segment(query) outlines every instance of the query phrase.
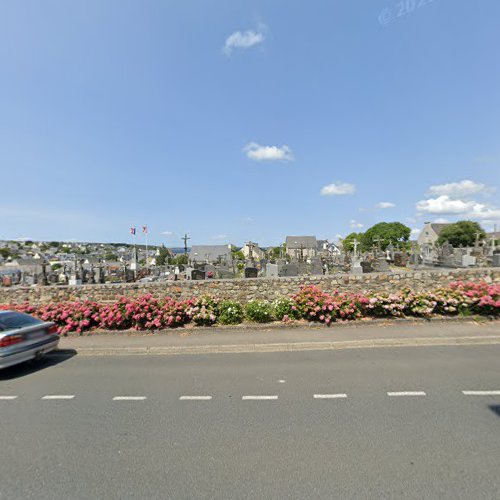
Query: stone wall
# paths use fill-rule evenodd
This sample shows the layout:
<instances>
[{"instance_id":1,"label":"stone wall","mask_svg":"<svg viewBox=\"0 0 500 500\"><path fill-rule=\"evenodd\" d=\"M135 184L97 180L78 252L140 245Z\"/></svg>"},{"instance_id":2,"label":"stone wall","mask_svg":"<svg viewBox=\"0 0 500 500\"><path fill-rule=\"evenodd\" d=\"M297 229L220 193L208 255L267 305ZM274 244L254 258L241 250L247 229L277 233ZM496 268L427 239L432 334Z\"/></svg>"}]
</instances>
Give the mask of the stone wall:
<instances>
[{"instance_id":1,"label":"stone wall","mask_svg":"<svg viewBox=\"0 0 500 500\"><path fill-rule=\"evenodd\" d=\"M371 273L357 276L343 274L324 276L219 280L167 282L163 283L66 286L0 287L0 304L19 303L27 301L33 304L67 301L88 300L103 302L116 301L120 296L137 297L148 293L156 297L171 296L178 299L185 299L205 295L244 302L254 299L272 300L278 297L285 296L298 292L302 285L315 285L328 292L336 290L347 292L394 292L407 287L417 290L432 289L456 280L473 281L485 280L489 282L500 282L500 268L484 268L482 269L441 269L410 272L406 271L396 271L392 273Z\"/></svg>"}]
</instances>

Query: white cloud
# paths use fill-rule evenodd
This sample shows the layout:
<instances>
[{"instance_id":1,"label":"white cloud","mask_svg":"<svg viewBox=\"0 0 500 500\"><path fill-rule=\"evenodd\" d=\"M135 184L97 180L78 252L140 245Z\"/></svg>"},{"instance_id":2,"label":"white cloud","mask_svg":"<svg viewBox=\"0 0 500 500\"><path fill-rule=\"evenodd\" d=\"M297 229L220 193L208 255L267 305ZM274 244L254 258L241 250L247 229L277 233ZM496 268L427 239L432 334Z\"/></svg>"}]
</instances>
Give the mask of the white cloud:
<instances>
[{"instance_id":1,"label":"white cloud","mask_svg":"<svg viewBox=\"0 0 500 500\"><path fill-rule=\"evenodd\" d=\"M491 207L475 201L469 201L457 199L452 199L447 195L443 195L438 197L419 201L416 205L417 211L422 213L439 214L449 214L460 215L466 218L485 220L500 220L500 209L495 207Z\"/></svg>"},{"instance_id":2,"label":"white cloud","mask_svg":"<svg viewBox=\"0 0 500 500\"><path fill-rule=\"evenodd\" d=\"M443 195L455 197L461 197L481 193L487 193L495 190L493 188L481 183L477 183L471 180L461 180L463 181L438 185L434 185L429 188L428 194L432 196L439 196Z\"/></svg>"},{"instance_id":3,"label":"white cloud","mask_svg":"<svg viewBox=\"0 0 500 500\"><path fill-rule=\"evenodd\" d=\"M167 236L171 236L175 234L171 231L164 231L160 234Z\"/></svg>"},{"instance_id":4,"label":"white cloud","mask_svg":"<svg viewBox=\"0 0 500 500\"><path fill-rule=\"evenodd\" d=\"M223 240L227 238L227 235L225 234L220 234L213 236L212 239L215 240Z\"/></svg>"},{"instance_id":5,"label":"white cloud","mask_svg":"<svg viewBox=\"0 0 500 500\"><path fill-rule=\"evenodd\" d=\"M353 220L350 221L350 227L355 229L359 229L364 227L364 224L360 223L353 219Z\"/></svg>"},{"instance_id":6,"label":"white cloud","mask_svg":"<svg viewBox=\"0 0 500 500\"><path fill-rule=\"evenodd\" d=\"M434 223L447 223L450 221L446 218L438 218L434 220Z\"/></svg>"},{"instance_id":7,"label":"white cloud","mask_svg":"<svg viewBox=\"0 0 500 500\"><path fill-rule=\"evenodd\" d=\"M421 231L421 229L416 228L412 228L414 229L411 229L411 236L414 236L415 237L419 235Z\"/></svg>"},{"instance_id":8,"label":"white cloud","mask_svg":"<svg viewBox=\"0 0 500 500\"><path fill-rule=\"evenodd\" d=\"M226 39L223 50L224 53L229 56L234 48L248 48L263 42L265 38L263 33L261 31L247 30L243 32L241 31L235 31Z\"/></svg>"},{"instance_id":9,"label":"white cloud","mask_svg":"<svg viewBox=\"0 0 500 500\"><path fill-rule=\"evenodd\" d=\"M262 146L254 142L251 142L244 147L243 150L250 159L258 161L293 161L294 157L292 151L286 144L281 147L275 146Z\"/></svg>"},{"instance_id":10,"label":"white cloud","mask_svg":"<svg viewBox=\"0 0 500 500\"><path fill-rule=\"evenodd\" d=\"M470 201L456 200L452 199L447 195L443 195L436 198L431 198L417 202L416 207L418 212L421 212L437 214L465 214L473 208L474 202Z\"/></svg>"},{"instance_id":11,"label":"white cloud","mask_svg":"<svg viewBox=\"0 0 500 500\"><path fill-rule=\"evenodd\" d=\"M322 188L320 194L323 196L348 195L354 193L356 189L355 185L347 183L338 182L326 185Z\"/></svg>"},{"instance_id":12,"label":"white cloud","mask_svg":"<svg viewBox=\"0 0 500 500\"><path fill-rule=\"evenodd\" d=\"M379 202L376 206L376 208L382 209L386 209L393 208L396 206L394 203L390 202Z\"/></svg>"}]
</instances>

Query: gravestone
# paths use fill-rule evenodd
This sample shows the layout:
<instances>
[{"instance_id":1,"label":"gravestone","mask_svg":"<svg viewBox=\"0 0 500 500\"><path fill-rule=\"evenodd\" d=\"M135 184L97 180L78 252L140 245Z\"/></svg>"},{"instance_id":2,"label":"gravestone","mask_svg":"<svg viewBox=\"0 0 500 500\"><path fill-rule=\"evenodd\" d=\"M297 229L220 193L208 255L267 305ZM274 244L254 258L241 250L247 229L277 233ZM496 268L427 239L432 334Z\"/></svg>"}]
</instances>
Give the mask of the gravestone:
<instances>
[{"instance_id":1,"label":"gravestone","mask_svg":"<svg viewBox=\"0 0 500 500\"><path fill-rule=\"evenodd\" d=\"M375 272L386 272L390 271L390 268L385 258L378 258L373 261L372 265L374 273Z\"/></svg>"},{"instance_id":2,"label":"gravestone","mask_svg":"<svg viewBox=\"0 0 500 500\"><path fill-rule=\"evenodd\" d=\"M395 251L393 261L394 259L394 265L398 267L406 267L408 261L408 257L406 253L407 252L396 252Z\"/></svg>"},{"instance_id":3,"label":"gravestone","mask_svg":"<svg viewBox=\"0 0 500 500\"><path fill-rule=\"evenodd\" d=\"M191 272L191 280L205 280L206 275L205 271L198 269L192 269Z\"/></svg>"},{"instance_id":4,"label":"gravestone","mask_svg":"<svg viewBox=\"0 0 500 500\"><path fill-rule=\"evenodd\" d=\"M258 273L258 269L255 267L247 267L246 269L245 267L244 274L245 278L257 278Z\"/></svg>"},{"instance_id":5,"label":"gravestone","mask_svg":"<svg viewBox=\"0 0 500 500\"><path fill-rule=\"evenodd\" d=\"M360 264L364 273L369 273L373 272L373 270L372 263L369 261L361 261Z\"/></svg>"},{"instance_id":6,"label":"gravestone","mask_svg":"<svg viewBox=\"0 0 500 500\"><path fill-rule=\"evenodd\" d=\"M469 255L463 255L462 258L462 266L467 267L475 266L477 260L475 256Z\"/></svg>"},{"instance_id":7,"label":"gravestone","mask_svg":"<svg viewBox=\"0 0 500 500\"><path fill-rule=\"evenodd\" d=\"M220 279L232 279L236 276L235 275L233 271L229 269L222 268L217 270L217 277Z\"/></svg>"},{"instance_id":8,"label":"gravestone","mask_svg":"<svg viewBox=\"0 0 500 500\"><path fill-rule=\"evenodd\" d=\"M318 257L312 257L311 260L310 269L310 273L313 275L323 275L323 266L320 258Z\"/></svg>"},{"instance_id":9,"label":"gravestone","mask_svg":"<svg viewBox=\"0 0 500 500\"><path fill-rule=\"evenodd\" d=\"M495 267L500 267L500 253L497 253L492 255L492 266Z\"/></svg>"},{"instance_id":10,"label":"gravestone","mask_svg":"<svg viewBox=\"0 0 500 500\"><path fill-rule=\"evenodd\" d=\"M279 275L279 268L278 264L267 263L265 268L266 276L267 277L278 277Z\"/></svg>"},{"instance_id":11,"label":"gravestone","mask_svg":"<svg viewBox=\"0 0 500 500\"><path fill-rule=\"evenodd\" d=\"M282 277L291 277L298 276L299 274L299 269L297 263L293 262L295 263L291 263L285 264L279 267L279 276Z\"/></svg>"}]
</instances>

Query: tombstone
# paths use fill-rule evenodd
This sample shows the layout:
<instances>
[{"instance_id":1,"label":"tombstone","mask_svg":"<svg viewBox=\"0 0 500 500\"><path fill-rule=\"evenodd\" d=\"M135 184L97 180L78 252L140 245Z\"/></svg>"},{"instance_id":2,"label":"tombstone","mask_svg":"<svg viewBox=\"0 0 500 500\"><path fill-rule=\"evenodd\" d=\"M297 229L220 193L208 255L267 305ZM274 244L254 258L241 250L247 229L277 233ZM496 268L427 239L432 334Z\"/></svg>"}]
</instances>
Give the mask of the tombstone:
<instances>
[{"instance_id":1,"label":"tombstone","mask_svg":"<svg viewBox=\"0 0 500 500\"><path fill-rule=\"evenodd\" d=\"M361 264L361 259L354 254L352 261L351 267L349 273L355 275L359 275L363 274L363 268Z\"/></svg>"},{"instance_id":2,"label":"tombstone","mask_svg":"<svg viewBox=\"0 0 500 500\"><path fill-rule=\"evenodd\" d=\"M366 260L360 262L361 268L362 266L363 273L369 273L373 272L372 262Z\"/></svg>"},{"instance_id":3,"label":"tombstone","mask_svg":"<svg viewBox=\"0 0 500 500\"><path fill-rule=\"evenodd\" d=\"M255 267L246 267L244 270L244 274L245 278L257 278L258 274L258 269Z\"/></svg>"},{"instance_id":4,"label":"tombstone","mask_svg":"<svg viewBox=\"0 0 500 500\"><path fill-rule=\"evenodd\" d=\"M217 270L217 277L220 279L233 279L235 276L233 271L229 269L223 268Z\"/></svg>"},{"instance_id":5,"label":"tombstone","mask_svg":"<svg viewBox=\"0 0 500 500\"><path fill-rule=\"evenodd\" d=\"M500 267L500 253L496 253L492 255L492 266L495 267Z\"/></svg>"},{"instance_id":6,"label":"tombstone","mask_svg":"<svg viewBox=\"0 0 500 500\"><path fill-rule=\"evenodd\" d=\"M298 276L299 274L299 268L296 262L292 262L294 263L290 263L279 266L279 276L282 277L291 277Z\"/></svg>"},{"instance_id":7,"label":"tombstone","mask_svg":"<svg viewBox=\"0 0 500 500\"><path fill-rule=\"evenodd\" d=\"M312 257L311 260L310 269L310 273L313 275L322 275L324 274L323 267L321 260L319 257Z\"/></svg>"},{"instance_id":8,"label":"tombstone","mask_svg":"<svg viewBox=\"0 0 500 500\"><path fill-rule=\"evenodd\" d=\"M372 265L374 273L375 272L389 272L390 268L385 258L378 258L373 261Z\"/></svg>"},{"instance_id":9,"label":"tombstone","mask_svg":"<svg viewBox=\"0 0 500 500\"><path fill-rule=\"evenodd\" d=\"M475 266L477 261L476 257L471 255L463 255L462 258L462 266L464 267L468 267Z\"/></svg>"},{"instance_id":10,"label":"tombstone","mask_svg":"<svg viewBox=\"0 0 500 500\"><path fill-rule=\"evenodd\" d=\"M394 259L394 265L398 267L406 267L407 263L407 254L404 252L396 252L395 251L393 261Z\"/></svg>"},{"instance_id":11,"label":"tombstone","mask_svg":"<svg viewBox=\"0 0 500 500\"><path fill-rule=\"evenodd\" d=\"M206 272L200 269L192 269L191 271L191 275L190 279L193 280L205 280L206 276Z\"/></svg>"},{"instance_id":12,"label":"tombstone","mask_svg":"<svg viewBox=\"0 0 500 500\"><path fill-rule=\"evenodd\" d=\"M278 264L268 263L267 263L265 268L266 276L267 277L279 277L279 268Z\"/></svg>"}]
</instances>

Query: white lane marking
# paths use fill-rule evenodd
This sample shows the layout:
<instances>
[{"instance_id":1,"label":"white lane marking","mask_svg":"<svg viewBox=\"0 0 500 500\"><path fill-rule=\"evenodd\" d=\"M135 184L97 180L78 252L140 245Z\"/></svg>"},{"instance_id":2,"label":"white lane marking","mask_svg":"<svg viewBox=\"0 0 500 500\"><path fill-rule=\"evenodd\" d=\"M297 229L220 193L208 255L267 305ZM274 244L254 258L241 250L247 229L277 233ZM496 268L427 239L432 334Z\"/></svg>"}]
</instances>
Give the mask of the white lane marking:
<instances>
[{"instance_id":1,"label":"white lane marking","mask_svg":"<svg viewBox=\"0 0 500 500\"><path fill-rule=\"evenodd\" d=\"M387 392L387 395L391 397L406 396L426 396L426 393L423 391L404 391L400 392Z\"/></svg>"},{"instance_id":2,"label":"white lane marking","mask_svg":"<svg viewBox=\"0 0 500 500\"><path fill-rule=\"evenodd\" d=\"M242 400L276 400L278 399L278 395L245 395L247 396L242 396Z\"/></svg>"},{"instance_id":3,"label":"white lane marking","mask_svg":"<svg viewBox=\"0 0 500 500\"><path fill-rule=\"evenodd\" d=\"M179 397L179 400L201 400L199 401L211 400L212 398L213 397L209 395L203 396L193 396L185 395Z\"/></svg>"},{"instance_id":4,"label":"white lane marking","mask_svg":"<svg viewBox=\"0 0 500 500\"><path fill-rule=\"evenodd\" d=\"M314 394L314 399L343 399L347 398L347 394L343 393L338 393L336 394Z\"/></svg>"},{"instance_id":5,"label":"white lane marking","mask_svg":"<svg viewBox=\"0 0 500 500\"><path fill-rule=\"evenodd\" d=\"M70 400L74 398L76 396L72 395L47 395L40 398L43 400Z\"/></svg>"},{"instance_id":6,"label":"white lane marking","mask_svg":"<svg viewBox=\"0 0 500 500\"><path fill-rule=\"evenodd\" d=\"M473 391L468 391L466 390L461 392L465 395L476 395L480 396L495 395L500 395L500 390L480 390L476 391L472 390Z\"/></svg>"},{"instance_id":7,"label":"white lane marking","mask_svg":"<svg viewBox=\"0 0 500 500\"><path fill-rule=\"evenodd\" d=\"M279 383L286 383L286 380L282 379L278 380Z\"/></svg>"},{"instance_id":8,"label":"white lane marking","mask_svg":"<svg viewBox=\"0 0 500 500\"><path fill-rule=\"evenodd\" d=\"M0 396L0 400L14 400L18 398L18 396L16 395L6 395L4 396Z\"/></svg>"},{"instance_id":9,"label":"white lane marking","mask_svg":"<svg viewBox=\"0 0 500 500\"><path fill-rule=\"evenodd\" d=\"M144 396L117 396L113 397L114 402L115 401L142 401L146 399L146 397Z\"/></svg>"}]
</instances>

